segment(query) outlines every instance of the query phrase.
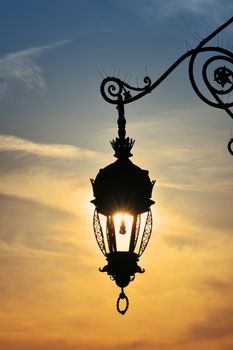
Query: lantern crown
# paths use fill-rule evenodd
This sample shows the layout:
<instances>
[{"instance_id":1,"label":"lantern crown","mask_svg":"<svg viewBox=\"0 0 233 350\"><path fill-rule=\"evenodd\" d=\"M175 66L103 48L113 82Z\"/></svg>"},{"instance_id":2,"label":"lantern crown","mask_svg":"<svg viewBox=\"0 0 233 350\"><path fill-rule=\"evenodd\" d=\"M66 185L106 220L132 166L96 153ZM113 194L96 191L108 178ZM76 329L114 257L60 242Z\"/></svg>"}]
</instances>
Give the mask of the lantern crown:
<instances>
[{"instance_id":1,"label":"lantern crown","mask_svg":"<svg viewBox=\"0 0 233 350\"><path fill-rule=\"evenodd\" d=\"M119 211L123 211L134 214L142 213L148 211L149 207L155 202L150 199L154 182L150 180L147 170L143 170L132 163L129 159L119 158L117 161L100 170L95 180L92 180L93 191L95 198L92 202L96 207L99 213L106 215L110 215Z\"/></svg>"},{"instance_id":2,"label":"lantern crown","mask_svg":"<svg viewBox=\"0 0 233 350\"><path fill-rule=\"evenodd\" d=\"M113 163L100 170L95 180L91 179L95 199L91 201L95 205L98 212L104 215L110 215L119 211L125 211L129 213L136 214L146 212L154 202L150 199L152 192L154 182L149 179L148 171L140 168L132 163L129 159L132 155L131 150L134 144L134 140L126 136L126 120L124 114L124 105L122 99L120 98L118 106L118 137L111 141L112 148L114 149L117 160Z\"/></svg>"}]
</instances>

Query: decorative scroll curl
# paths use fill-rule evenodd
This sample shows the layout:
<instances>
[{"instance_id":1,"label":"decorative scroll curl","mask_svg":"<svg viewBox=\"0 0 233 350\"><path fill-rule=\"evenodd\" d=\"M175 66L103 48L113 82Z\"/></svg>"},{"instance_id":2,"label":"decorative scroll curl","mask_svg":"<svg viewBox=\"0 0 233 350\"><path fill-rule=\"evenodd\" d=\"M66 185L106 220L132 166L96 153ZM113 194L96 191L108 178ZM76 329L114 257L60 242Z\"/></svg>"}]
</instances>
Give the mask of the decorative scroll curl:
<instances>
[{"instance_id":1,"label":"decorative scroll curl","mask_svg":"<svg viewBox=\"0 0 233 350\"><path fill-rule=\"evenodd\" d=\"M135 98L135 92L140 92L146 93L150 92L151 82L151 80L147 75L144 79L144 86L142 87L134 87L130 85L118 78L114 77L108 77L103 80L101 84L100 89L101 93L105 100L112 104L119 104L119 98L121 98L123 103L127 103L131 102L136 99Z\"/></svg>"},{"instance_id":2,"label":"decorative scroll curl","mask_svg":"<svg viewBox=\"0 0 233 350\"><path fill-rule=\"evenodd\" d=\"M228 115L233 119L233 114L230 109L233 105L233 96L230 97L230 94L233 90L233 56L232 52L222 48L218 47L204 47L194 51L191 56L189 64L189 73L190 81L194 90L201 100L213 107L225 110ZM203 80L207 88L212 96L213 96L214 100L208 96L204 95L198 86L194 71L195 66L195 62L198 57L200 53L215 53L210 57L202 64L201 71ZM228 97L224 102L224 96Z\"/></svg>"}]
</instances>

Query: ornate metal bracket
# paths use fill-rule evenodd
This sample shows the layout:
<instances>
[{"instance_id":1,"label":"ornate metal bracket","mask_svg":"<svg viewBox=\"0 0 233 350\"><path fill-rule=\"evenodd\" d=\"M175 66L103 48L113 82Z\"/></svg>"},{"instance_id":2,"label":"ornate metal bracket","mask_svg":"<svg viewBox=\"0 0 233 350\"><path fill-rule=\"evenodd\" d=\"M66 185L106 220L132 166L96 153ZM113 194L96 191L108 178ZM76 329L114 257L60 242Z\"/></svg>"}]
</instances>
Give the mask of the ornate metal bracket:
<instances>
[{"instance_id":1,"label":"ornate metal bracket","mask_svg":"<svg viewBox=\"0 0 233 350\"><path fill-rule=\"evenodd\" d=\"M188 51L184 54L176 61L153 83L147 75L144 79L144 86L140 87L136 87L132 86L118 78L114 77L108 77L103 80L100 87L101 94L106 101L117 106L120 119L120 114L124 116L124 105L139 99L149 93L160 85L173 71L178 66L186 59L189 58L189 79L194 90L201 100L212 107L222 109L233 119L233 114L230 108L233 107L233 101L229 101L233 96L229 96L233 89L233 70L228 66L233 65L233 53L226 49L216 46L204 46L212 39L233 22L233 16L231 18L200 42L200 44L194 49ZM208 93L207 95L202 92L201 84L202 83L195 78L194 70L196 61L200 53L209 53L213 54L202 64L201 70L203 81ZM231 155L233 155L232 147L232 140L230 140L228 144L228 149ZM227 100L223 101L225 96L227 96Z\"/></svg>"}]
</instances>

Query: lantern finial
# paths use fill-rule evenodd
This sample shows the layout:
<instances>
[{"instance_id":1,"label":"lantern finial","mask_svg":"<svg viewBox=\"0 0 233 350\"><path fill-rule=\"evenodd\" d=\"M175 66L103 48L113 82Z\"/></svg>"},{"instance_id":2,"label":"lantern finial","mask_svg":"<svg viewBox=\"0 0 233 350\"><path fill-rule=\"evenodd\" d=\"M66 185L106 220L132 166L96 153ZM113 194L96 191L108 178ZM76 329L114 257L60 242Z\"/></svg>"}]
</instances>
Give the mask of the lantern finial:
<instances>
[{"instance_id":1,"label":"lantern finial","mask_svg":"<svg viewBox=\"0 0 233 350\"><path fill-rule=\"evenodd\" d=\"M132 156L131 151L135 141L132 138L126 137L126 120L124 110L124 103L122 99L122 96L118 96L118 103L117 107L118 113L118 121L117 119L118 127L118 137L111 141L112 148L113 148L115 152L114 156L119 159L126 159Z\"/></svg>"}]
</instances>

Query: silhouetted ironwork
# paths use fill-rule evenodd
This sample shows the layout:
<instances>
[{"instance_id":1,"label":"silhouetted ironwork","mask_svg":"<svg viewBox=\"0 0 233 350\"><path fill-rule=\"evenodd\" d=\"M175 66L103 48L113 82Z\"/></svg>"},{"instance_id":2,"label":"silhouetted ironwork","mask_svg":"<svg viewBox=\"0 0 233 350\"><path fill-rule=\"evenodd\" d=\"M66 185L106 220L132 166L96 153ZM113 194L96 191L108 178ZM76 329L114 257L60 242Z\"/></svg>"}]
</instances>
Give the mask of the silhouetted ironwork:
<instances>
[{"instance_id":1,"label":"silhouetted ironwork","mask_svg":"<svg viewBox=\"0 0 233 350\"><path fill-rule=\"evenodd\" d=\"M126 136L126 121L124 113L124 103L121 94L118 97L117 109L118 111L118 137L111 141L112 148L115 152L116 161L100 170L95 179L91 181L95 198L91 201L95 206L93 221L93 226L95 235L99 248L106 258L107 264L99 271L106 272L115 283L121 288L121 292L117 301L117 309L119 313L124 314L128 308L129 302L127 297L124 292L124 288L134 279L136 273L143 273L144 271L138 264L139 258L144 251L149 241L152 230L152 215L149 207L155 202L150 199L155 181L151 181L148 175L148 171L140 168L132 163L129 159L132 156L131 151L134 144L134 140ZM126 224L123 218L119 228L117 228L114 218L117 213L126 213L130 215L132 219L129 235L128 245L124 252L118 244L119 236L127 234ZM142 213L146 213L147 217L143 228L141 217ZM120 306L120 301L125 300L126 304L123 310ZM101 224L101 216L103 221Z\"/></svg>"},{"instance_id":2,"label":"silhouetted ironwork","mask_svg":"<svg viewBox=\"0 0 233 350\"><path fill-rule=\"evenodd\" d=\"M147 75L144 79L144 86L140 87L135 87L130 85L118 78L114 77L108 77L103 80L100 87L101 94L106 101L119 107L132 102L146 95L159 86L173 71L176 67L189 57L189 79L194 90L200 99L212 107L222 109L233 119L233 114L230 109L233 105L233 101L224 101L223 98L231 93L233 89L233 70L224 65L233 65L233 53L226 49L216 46L212 46L206 47L205 45L224 29L233 22L233 17L232 17L199 43L197 47L188 51L184 54L174 63L152 84L151 80ZM195 62L201 53L210 53L214 55L206 60L202 66L201 72L203 80L209 92L209 96L204 94L198 86L197 80L195 77ZM219 65L217 68L213 68L217 62Z\"/></svg>"},{"instance_id":3,"label":"silhouetted ironwork","mask_svg":"<svg viewBox=\"0 0 233 350\"><path fill-rule=\"evenodd\" d=\"M134 280L136 273L142 273L145 271L137 264L149 241L152 230L152 215L149 207L155 202L150 199L155 181L151 181L148 175L148 171L140 168L132 163L128 158L132 156L131 151L134 141L126 136L125 127L126 121L125 121L123 105L119 103L118 110L119 115L118 120L118 137L110 142L115 152L116 161L103 169L100 170L95 179L91 179L95 199L91 201L95 206L93 221L93 226L95 235L99 248L106 258L107 264L100 271L108 274L122 290L117 302L117 309L122 315L127 311L129 303L128 299L124 293L124 289L130 282ZM122 218L118 232L114 220L114 216L118 213L126 213L130 215L132 219L129 235L128 246L126 250L122 251L118 244L119 235L126 235L126 224ZM143 228L141 217L142 213L147 213L147 217ZM123 311L120 307L120 300L125 299L126 305ZM101 224L101 216L103 221Z\"/></svg>"},{"instance_id":4,"label":"silhouetted ironwork","mask_svg":"<svg viewBox=\"0 0 233 350\"><path fill-rule=\"evenodd\" d=\"M105 247L103 231L101 225L98 213L96 209L95 208L93 219L93 227L96 239L99 247L103 254L106 255L106 251Z\"/></svg>"},{"instance_id":5,"label":"silhouetted ironwork","mask_svg":"<svg viewBox=\"0 0 233 350\"><path fill-rule=\"evenodd\" d=\"M144 87L134 87L116 77L108 77L103 80L100 87L101 93L105 100L110 103L116 105L118 112L118 136L111 143L117 160L113 163L100 170L95 179L91 181L95 198L91 201L95 206L93 225L95 235L99 248L106 258L107 264L99 271L106 272L121 290L117 302L117 309L120 314L124 315L129 305L128 297L124 294L124 289L135 277L135 273L142 273L145 271L138 264L139 258L147 247L152 231L152 214L150 208L154 201L150 199L155 181L151 181L147 170L142 169L135 165L129 160L134 142L132 138L126 137L126 123L124 105L132 102L146 95L159 86L162 81L180 64L189 56L189 78L195 92L204 102L213 107L225 110L232 119L233 115L230 109L233 105L233 101L224 101L223 97L233 91L233 71L226 65L233 64L233 54L225 49L213 46L205 47L206 44L225 28L233 22L233 17L207 37L194 49L188 51L183 55L158 79L152 84L151 80L147 75L144 79ZM195 62L200 53L214 53L215 55L207 59L202 66L202 77L210 96L204 95L197 83L194 73ZM124 218L124 213L130 214L131 218L130 228L128 234L128 247L124 250L118 244L119 236L127 236L127 225ZM233 156L233 137L228 144L228 150ZM115 217L118 212L122 218L117 228ZM144 212L147 215L142 228L142 216ZM220 65L216 66L217 61L226 62ZM208 74L212 65L212 75Z\"/></svg>"},{"instance_id":6,"label":"silhouetted ironwork","mask_svg":"<svg viewBox=\"0 0 233 350\"><path fill-rule=\"evenodd\" d=\"M150 238L152 230L152 224L153 220L152 219L152 214L150 209L147 213L147 216L145 225L143 234L139 251L139 255L140 257L146 248Z\"/></svg>"}]
</instances>

